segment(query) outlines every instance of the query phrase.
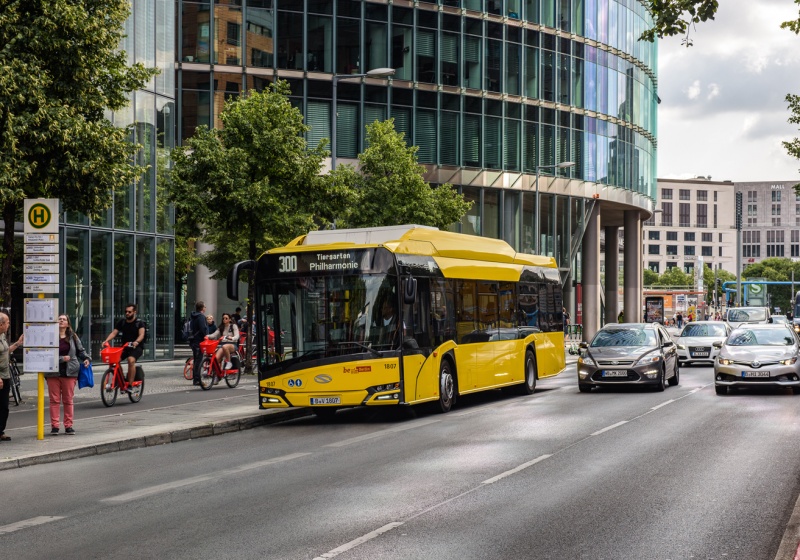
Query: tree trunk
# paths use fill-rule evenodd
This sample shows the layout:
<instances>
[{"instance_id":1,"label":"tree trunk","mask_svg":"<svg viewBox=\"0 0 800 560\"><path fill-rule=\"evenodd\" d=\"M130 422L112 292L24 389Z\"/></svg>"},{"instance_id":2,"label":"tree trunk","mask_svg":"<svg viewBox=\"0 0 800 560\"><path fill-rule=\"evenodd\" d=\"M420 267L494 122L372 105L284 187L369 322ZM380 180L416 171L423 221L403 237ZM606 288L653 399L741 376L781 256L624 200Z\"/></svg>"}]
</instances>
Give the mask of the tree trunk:
<instances>
[{"instance_id":1,"label":"tree trunk","mask_svg":"<svg viewBox=\"0 0 800 560\"><path fill-rule=\"evenodd\" d=\"M14 237L15 223L18 205L18 201L11 201L6 203L3 209L4 230L3 233L3 254L0 272L0 306L10 308L12 303L11 298L11 291L12 273L14 258L15 241Z\"/></svg>"}]
</instances>

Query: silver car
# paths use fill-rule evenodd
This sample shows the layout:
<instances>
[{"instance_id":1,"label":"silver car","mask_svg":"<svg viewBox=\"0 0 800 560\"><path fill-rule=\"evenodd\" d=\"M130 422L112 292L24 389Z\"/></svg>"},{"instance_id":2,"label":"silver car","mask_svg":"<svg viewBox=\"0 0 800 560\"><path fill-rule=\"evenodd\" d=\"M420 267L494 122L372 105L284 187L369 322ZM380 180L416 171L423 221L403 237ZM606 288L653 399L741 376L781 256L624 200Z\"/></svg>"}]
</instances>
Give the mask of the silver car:
<instances>
[{"instance_id":1,"label":"silver car","mask_svg":"<svg viewBox=\"0 0 800 560\"><path fill-rule=\"evenodd\" d=\"M700 362L708 362L713 364L719 352L719 348L713 346L714 342L723 342L728 336L732 329L726 323L719 321L700 321L688 323L683 329L676 340L679 365L683 366L689 363Z\"/></svg>"},{"instance_id":2,"label":"silver car","mask_svg":"<svg viewBox=\"0 0 800 560\"><path fill-rule=\"evenodd\" d=\"M769 324L770 311L768 307L739 307L729 309L726 314L725 320L733 329L746 324Z\"/></svg>"},{"instance_id":3,"label":"silver car","mask_svg":"<svg viewBox=\"0 0 800 560\"><path fill-rule=\"evenodd\" d=\"M663 326L656 323L624 323L606 325L597 333L590 343L581 343L582 350L577 366L579 391L588 392L595 386L608 386L626 384L651 386L658 391L663 391L667 385L678 385L679 379L676 346Z\"/></svg>"},{"instance_id":4,"label":"silver car","mask_svg":"<svg viewBox=\"0 0 800 560\"><path fill-rule=\"evenodd\" d=\"M720 349L714 368L716 394L722 395L735 388L772 386L783 387L791 387L796 394L800 393L800 362L798 358L799 343L797 336L789 326L774 324L751 324L734 330L723 343L715 343Z\"/></svg>"}]
</instances>

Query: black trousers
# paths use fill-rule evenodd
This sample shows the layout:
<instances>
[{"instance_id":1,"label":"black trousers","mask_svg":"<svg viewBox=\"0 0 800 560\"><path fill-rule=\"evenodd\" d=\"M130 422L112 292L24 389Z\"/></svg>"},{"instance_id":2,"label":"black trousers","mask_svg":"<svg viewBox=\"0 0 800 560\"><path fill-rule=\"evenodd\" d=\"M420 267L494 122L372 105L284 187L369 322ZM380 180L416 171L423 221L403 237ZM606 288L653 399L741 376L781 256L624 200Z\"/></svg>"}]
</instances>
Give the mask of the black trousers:
<instances>
[{"instance_id":1,"label":"black trousers","mask_svg":"<svg viewBox=\"0 0 800 560\"><path fill-rule=\"evenodd\" d=\"M200 381L201 368L203 356L203 352L199 345L199 341L198 343L191 343L190 346L193 352L193 381Z\"/></svg>"},{"instance_id":2,"label":"black trousers","mask_svg":"<svg viewBox=\"0 0 800 560\"><path fill-rule=\"evenodd\" d=\"M9 414L9 399L11 384L12 382L10 378L8 379L3 379L3 386L0 390L0 435L3 435L6 427Z\"/></svg>"}]
</instances>

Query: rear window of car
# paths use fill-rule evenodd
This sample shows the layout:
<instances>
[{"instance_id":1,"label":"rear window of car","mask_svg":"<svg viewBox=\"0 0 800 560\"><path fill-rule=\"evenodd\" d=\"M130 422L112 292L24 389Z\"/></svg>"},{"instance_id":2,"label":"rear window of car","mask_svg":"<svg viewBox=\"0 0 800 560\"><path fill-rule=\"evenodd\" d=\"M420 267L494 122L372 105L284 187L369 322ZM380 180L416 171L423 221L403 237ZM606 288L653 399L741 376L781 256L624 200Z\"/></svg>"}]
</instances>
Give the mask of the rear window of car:
<instances>
[{"instance_id":1,"label":"rear window of car","mask_svg":"<svg viewBox=\"0 0 800 560\"><path fill-rule=\"evenodd\" d=\"M754 308L750 309L733 309L728 311L728 321L733 322L743 322L766 321L767 317L767 312L765 309Z\"/></svg>"},{"instance_id":2,"label":"rear window of car","mask_svg":"<svg viewBox=\"0 0 800 560\"><path fill-rule=\"evenodd\" d=\"M680 336L683 337L726 337L726 330L724 324L691 324L686 326Z\"/></svg>"},{"instance_id":3,"label":"rear window of car","mask_svg":"<svg viewBox=\"0 0 800 560\"><path fill-rule=\"evenodd\" d=\"M786 329L737 329L732 332L726 343L729 346L790 346L794 344L794 336Z\"/></svg>"},{"instance_id":4,"label":"rear window of car","mask_svg":"<svg viewBox=\"0 0 800 560\"><path fill-rule=\"evenodd\" d=\"M650 329L634 328L614 328L612 329L601 329L596 335L591 343L590 347L639 346L656 346L656 336L654 331Z\"/></svg>"}]
</instances>

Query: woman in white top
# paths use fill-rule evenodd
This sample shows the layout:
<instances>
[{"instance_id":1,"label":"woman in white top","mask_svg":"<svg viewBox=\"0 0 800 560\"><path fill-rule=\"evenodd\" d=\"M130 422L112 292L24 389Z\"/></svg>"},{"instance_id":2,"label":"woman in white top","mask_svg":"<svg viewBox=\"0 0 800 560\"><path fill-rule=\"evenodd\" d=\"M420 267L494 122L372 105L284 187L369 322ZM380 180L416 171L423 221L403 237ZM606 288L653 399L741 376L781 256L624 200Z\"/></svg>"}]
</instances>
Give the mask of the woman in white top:
<instances>
[{"instance_id":1,"label":"woman in white top","mask_svg":"<svg viewBox=\"0 0 800 560\"><path fill-rule=\"evenodd\" d=\"M216 352L216 358L219 363L223 365L223 369L232 369L231 356L231 352L235 351L236 345L239 340L239 330L229 313L223 313L222 318L222 322L218 329L212 334L208 335L208 339L215 339L222 338Z\"/></svg>"}]
</instances>

